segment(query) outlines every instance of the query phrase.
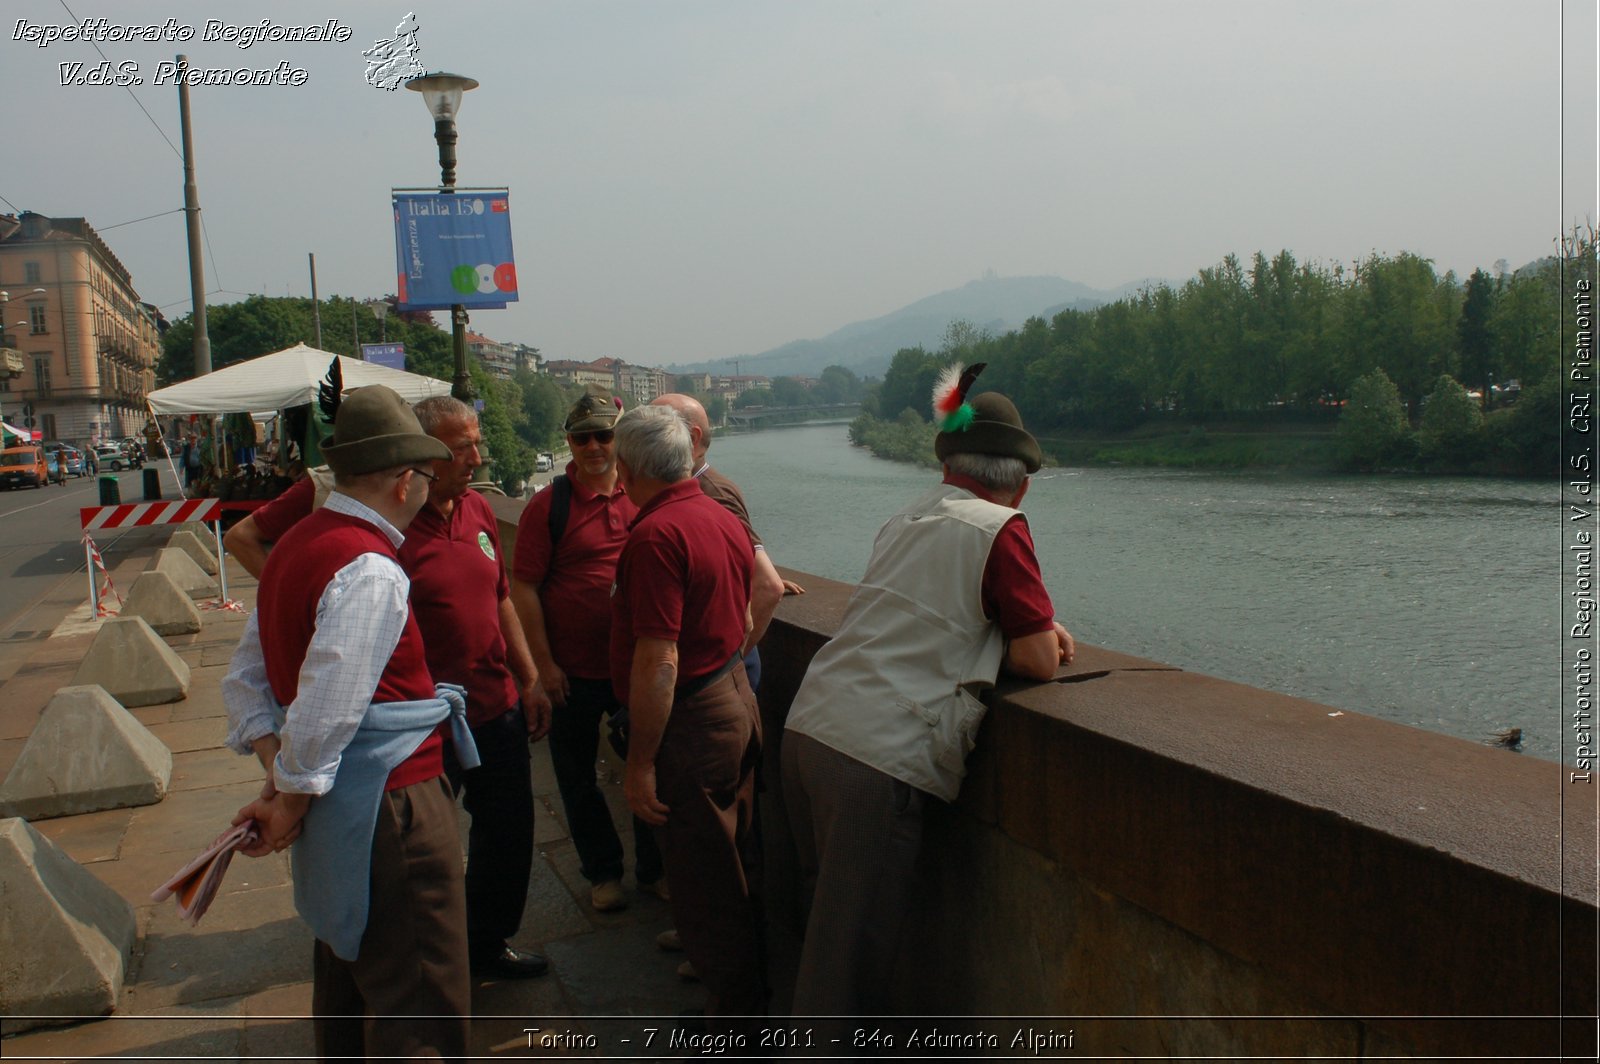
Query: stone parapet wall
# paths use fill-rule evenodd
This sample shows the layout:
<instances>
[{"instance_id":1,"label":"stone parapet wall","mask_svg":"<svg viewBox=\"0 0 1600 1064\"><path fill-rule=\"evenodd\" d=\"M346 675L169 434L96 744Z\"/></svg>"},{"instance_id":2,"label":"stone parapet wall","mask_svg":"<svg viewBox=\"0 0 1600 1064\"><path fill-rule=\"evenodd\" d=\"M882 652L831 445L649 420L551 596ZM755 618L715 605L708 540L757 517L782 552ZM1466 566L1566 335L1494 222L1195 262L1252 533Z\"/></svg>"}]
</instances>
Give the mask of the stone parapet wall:
<instances>
[{"instance_id":1,"label":"stone parapet wall","mask_svg":"<svg viewBox=\"0 0 1600 1064\"><path fill-rule=\"evenodd\" d=\"M1596 793L1555 764L1080 644L1079 659L1056 683L1004 683L996 690L958 803L932 803L915 906L896 983L899 1006L914 1014L1082 1017L1098 1048L1131 1055L1305 1057L1594 1055L1596 999ZM784 600L763 643L762 708L766 739L763 805L769 906L775 918L799 921L799 886L782 800L778 755L787 708L808 663L838 625L852 587L802 573L786 573L809 591ZM522 503L497 499L503 543L509 555Z\"/></svg>"}]
</instances>

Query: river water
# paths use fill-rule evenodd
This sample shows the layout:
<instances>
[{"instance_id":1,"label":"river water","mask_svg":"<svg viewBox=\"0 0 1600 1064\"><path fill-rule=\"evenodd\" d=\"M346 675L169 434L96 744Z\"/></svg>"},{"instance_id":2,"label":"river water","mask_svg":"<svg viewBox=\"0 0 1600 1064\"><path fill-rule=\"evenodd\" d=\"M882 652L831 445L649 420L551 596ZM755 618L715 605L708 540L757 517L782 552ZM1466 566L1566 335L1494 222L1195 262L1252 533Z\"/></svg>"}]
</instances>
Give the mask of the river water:
<instances>
[{"instance_id":1,"label":"river water","mask_svg":"<svg viewBox=\"0 0 1600 1064\"><path fill-rule=\"evenodd\" d=\"M1502 479L1315 477L1110 468L1047 468L1034 478L1024 504L1058 616L1079 640L1224 678L1476 741L1508 726L1523 728L1525 754L1556 761L1560 755L1561 501L1553 483ZM777 563L847 582L860 579L877 529L889 515L937 481L935 472L873 457L848 443L845 424L833 423L718 437L709 458L742 486L757 526Z\"/></svg>"}]
</instances>

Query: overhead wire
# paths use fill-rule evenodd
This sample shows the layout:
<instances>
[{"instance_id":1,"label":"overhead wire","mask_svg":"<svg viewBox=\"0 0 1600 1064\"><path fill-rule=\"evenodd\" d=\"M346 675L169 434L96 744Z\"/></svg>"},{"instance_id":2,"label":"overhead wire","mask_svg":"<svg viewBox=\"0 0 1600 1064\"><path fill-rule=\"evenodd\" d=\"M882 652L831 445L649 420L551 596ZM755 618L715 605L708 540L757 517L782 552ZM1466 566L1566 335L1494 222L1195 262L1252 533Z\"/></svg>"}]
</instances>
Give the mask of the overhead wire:
<instances>
[{"instance_id":1,"label":"overhead wire","mask_svg":"<svg viewBox=\"0 0 1600 1064\"><path fill-rule=\"evenodd\" d=\"M183 159L182 152L176 147L160 125L133 92L131 86L123 85L124 89L169 147L179 159ZM206 252L211 261L211 268L214 276L219 273L215 260L215 256L209 241L209 234L202 214L200 221L203 240L206 244ZM81 24L82 20L75 14L65 0L58 0L59 4L73 21ZM87 41L102 60L109 63L109 59L94 40ZM149 218L161 217L167 214L184 212L188 208L178 208L172 211L150 216ZM98 228L103 232L116 226ZM137 219L134 221L142 221L148 219ZM119 223L119 225L133 224L129 223ZM13 212L18 209L12 206Z\"/></svg>"}]
</instances>

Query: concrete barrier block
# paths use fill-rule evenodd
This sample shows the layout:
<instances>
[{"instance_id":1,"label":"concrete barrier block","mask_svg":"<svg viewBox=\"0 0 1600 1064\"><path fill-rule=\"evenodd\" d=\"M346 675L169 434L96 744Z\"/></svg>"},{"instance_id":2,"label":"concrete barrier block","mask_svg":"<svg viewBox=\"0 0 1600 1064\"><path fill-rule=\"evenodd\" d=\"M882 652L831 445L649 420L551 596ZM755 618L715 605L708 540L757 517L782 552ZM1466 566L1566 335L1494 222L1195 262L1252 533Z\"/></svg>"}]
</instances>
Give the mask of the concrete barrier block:
<instances>
[{"instance_id":1,"label":"concrete barrier block","mask_svg":"<svg viewBox=\"0 0 1600 1064\"><path fill-rule=\"evenodd\" d=\"M0 1011L7 1033L113 1011L122 988L137 933L136 917L130 904L19 818L0 821L0 913L0 941L7 943L0 955Z\"/></svg>"},{"instance_id":2,"label":"concrete barrier block","mask_svg":"<svg viewBox=\"0 0 1600 1064\"><path fill-rule=\"evenodd\" d=\"M0 816L39 819L157 803L166 795L172 773L172 757L168 748L99 685L62 687L49 702L0 790Z\"/></svg>"},{"instance_id":3,"label":"concrete barrier block","mask_svg":"<svg viewBox=\"0 0 1600 1064\"><path fill-rule=\"evenodd\" d=\"M182 549L164 548L157 551L155 561L151 568L156 571L164 572L173 579L177 586L192 598L209 598L219 595L219 585Z\"/></svg>"},{"instance_id":4,"label":"concrete barrier block","mask_svg":"<svg viewBox=\"0 0 1600 1064\"><path fill-rule=\"evenodd\" d=\"M181 549L186 553L210 576L215 576L219 573L217 561L212 549L208 544L210 540L199 536L185 528L173 533L168 544L168 548Z\"/></svg>"},{"instance_id":5,"label":"concrete barrier block","mask_svg":"<svg viewBox=\"0 0 1600 1064\"><path fill-rule=\"evenodd\" d=\"M140 574L133 584L121 608L120 616L143 618L158 635L166 636L199 632L203 624L202 615L194 602L166 572L151 570Z\"/></svg>"},{"instance_id":6,"label":"concrete barrier block","mask_svg":"<svg viewBox=\"0 0 1600 1064\"><path fill-rule=\"evenodd\" d=\"M120 617L106 621L101 627L73 678L73 685L98 684L126 708L186 699L190 681L190 668L141 617Z\"/></svg>"}]
</instances>

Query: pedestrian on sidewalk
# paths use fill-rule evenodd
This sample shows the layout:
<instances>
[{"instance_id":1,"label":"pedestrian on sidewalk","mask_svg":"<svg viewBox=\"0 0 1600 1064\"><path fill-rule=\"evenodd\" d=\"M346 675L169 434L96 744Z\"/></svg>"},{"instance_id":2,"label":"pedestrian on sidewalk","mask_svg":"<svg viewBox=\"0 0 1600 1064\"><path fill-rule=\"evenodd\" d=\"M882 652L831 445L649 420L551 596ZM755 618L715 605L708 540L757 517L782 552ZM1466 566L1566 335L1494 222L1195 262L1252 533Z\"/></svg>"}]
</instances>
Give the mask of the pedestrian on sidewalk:
<instances>
[{"instance_id":1,"label":"pedestrian on sidewalk","mask_svg":"<svg viewBox=\"0 0 1600 1064\"><path fill-rule=\"evenodd\" d=\"M410 597L434 680L460 686L466 691L467 715L482 764L465 770L447 742L445 764L454 794L463 794L469 818L466 883L469 948L473 973L504 978L530 978L548 971L547 957L509 945L521 924L533 863L534 808L528 743L543 738L549 727L547 703L532 694L538 677L510 599L494 513L481 495L468 489L473 471L482 465L481 434L476 412L457 399L442 397L421 401L414 410L423 429L449 449L451 456L418 473L429 480L427 503L408 527L398 558L410 580ZM248 570L259 577L278 542L316 507L320 474L315 471L229 531L224 544Z\"/></svg>"},{"instance_id":2,"label":"pedestrian on sidewalk","mask_svg":"<svg viewBox=\"0 0 1600 1064\"><path fill-rule=\"evenodd\" d=\"M964 372L958 364L937 385L935 452L943 464L943 481L885 523L839 629L811 662L789 710L782 747L782 783L805 888L813 892L793 1003L794 1016L837 1017L890 1014L895 1005L892 979L904 916L910 909L925 806L930 799L955 800L985 708L976 693L993 685L1000 670L1043 681L1074 657L1073 637L1056 621L1025 519L1018 508L1042 456L1011 401L995 391L966 399L982 364Z\"/></svg>"},{"instance_id":3,"label":"pedestrian on sidewalk","mask_svg":"<svg viewBox=\"0 0 1600 1064\"><path fill-rule=\"evenodd\" d=\"M747 1033L768 1004L761 911L761 857L754 823L755 773L761 751L761 722L742 659L749 626L753 549L741 523L704 493L694 479L689 428L674 410L650 405L630 412L616 423L618 477L639 511L618 561L611 633L611 676L631 720L624 792L635 815L657 829L672 890L672 913L686 954L707 990L706 1018L723 1017L721 1025Z\"/></svg>"},{"instance_id":4,"label":"pedestrian on sidewalk","mask_svg":"<svg viewBox=\"0 0 1600 1064\"><path fill-rule=\"evenodd\" d=\"M592 383L569 411L563 425L573 458L563 474L529 501L519 520L511 595L540 678L539 692L551 708L550 753L568 825L596 912L624 909L628 903L622 887L624 849L595 775L601 724L609 719L617 732L624 730L621 704L613 691L608 654L611 625L611 595L617 560L637 510L618 482L613 432L621 407L607 390ZM651 827L634 819L635 873L640 889L670 898L660 850Z\"/></svg>"},{"instance_id":5,"label":"pedestrian on sidewalk","mask_svg":"<svg viewBox=\"0 0 1600 1064\"><path fill-rule=\"evenodd\" d=\"M288 531L266 563L257 603L223 685L231 748L258 756L268 773L260 796L240 810L234 822L257 821L260 840L244 853L257 857L291 847L296 907L314 931L312 1010L317 1050L322 1057L457 1058L466 1055L470 997L464 887L454 804L444 773L444 734L452 730L462 764L477 765L460 693L434 686L408 596L410 586L397 557L407 528L427 501L429 463L450 459L450 449L426 434L402 397L382 385L356 389L344 400L325 453L337 481L326 505Z\"/></svg>"}]
</instances>

